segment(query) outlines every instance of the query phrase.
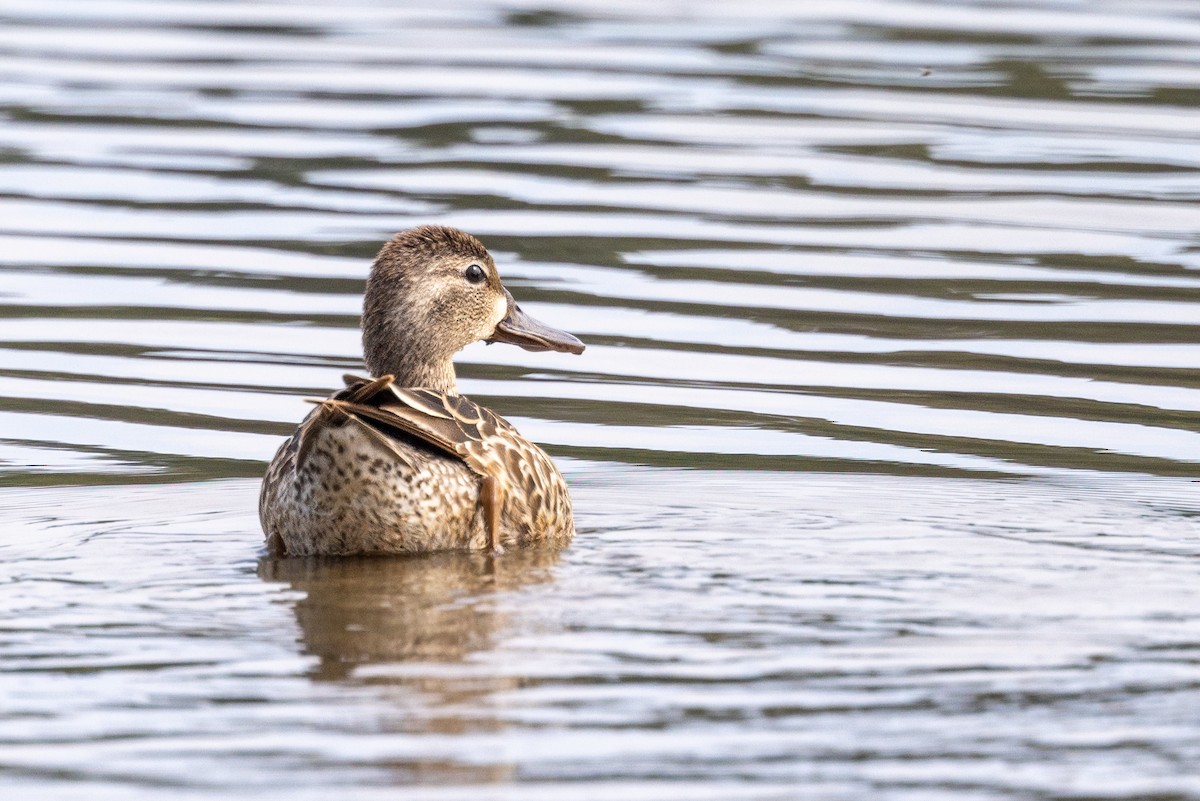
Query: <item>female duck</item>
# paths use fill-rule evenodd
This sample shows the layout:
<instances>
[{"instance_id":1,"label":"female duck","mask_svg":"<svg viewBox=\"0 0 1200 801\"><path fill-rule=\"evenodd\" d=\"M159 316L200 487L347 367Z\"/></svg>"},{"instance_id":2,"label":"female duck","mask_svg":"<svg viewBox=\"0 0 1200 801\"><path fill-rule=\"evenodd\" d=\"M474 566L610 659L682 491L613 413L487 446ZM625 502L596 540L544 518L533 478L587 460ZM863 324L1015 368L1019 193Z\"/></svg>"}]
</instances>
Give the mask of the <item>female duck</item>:
<instances>
[{"instance_id":1,"label":"female duck","mask_svg":"<svg viewBox=\"0 0 1200 801\"><path fill-rule=\"evenodd\" d=\"M452 355L475 341L514 343L528 350L581 353L585 347L577 338L525 316L501 282L492 257L477 239L459 230L425 225L397 235L383 246L370 272L364 301L363 336L366 366L375 379L346 376L346 388L320 403L278 451L264 479L258 509L270 549L289 555L403 553L453 549L478 550L538 542L567 545L574 533L570 499L564 479L548 456L500 416L458 394Z\"/></svg>"}]
</instances>

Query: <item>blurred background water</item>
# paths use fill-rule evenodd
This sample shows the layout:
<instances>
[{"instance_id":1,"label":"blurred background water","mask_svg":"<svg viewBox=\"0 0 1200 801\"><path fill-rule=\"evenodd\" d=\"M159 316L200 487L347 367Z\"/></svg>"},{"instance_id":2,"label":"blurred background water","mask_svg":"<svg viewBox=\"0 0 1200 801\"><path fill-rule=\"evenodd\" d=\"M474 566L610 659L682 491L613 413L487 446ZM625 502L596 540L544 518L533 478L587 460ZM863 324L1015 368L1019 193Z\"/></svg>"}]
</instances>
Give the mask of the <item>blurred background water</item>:
<instances>
[{"instance_id":1,"label":"blurred background water","mask_svg":"<svg viewBox=\"0 0 1200 801\"><path fill-rule=\"evenodd\" d=\"M12 798L184 798L795 799L1200 798L1200 500L1200 114L1200 7L1188 2L627 2L487 0L438 4L4 0L0 21L0 602L0 781ZM263 557L255 509L257 480L282 436L360 360L357 320L365 272L382 239L422 221L460 226L485 240L522 306L590 344L581 358L473 345L459 359L462 390L495 408L554 453L573 487L580 537L563 555L295 562Z\"/></svg>"}]
</instances>

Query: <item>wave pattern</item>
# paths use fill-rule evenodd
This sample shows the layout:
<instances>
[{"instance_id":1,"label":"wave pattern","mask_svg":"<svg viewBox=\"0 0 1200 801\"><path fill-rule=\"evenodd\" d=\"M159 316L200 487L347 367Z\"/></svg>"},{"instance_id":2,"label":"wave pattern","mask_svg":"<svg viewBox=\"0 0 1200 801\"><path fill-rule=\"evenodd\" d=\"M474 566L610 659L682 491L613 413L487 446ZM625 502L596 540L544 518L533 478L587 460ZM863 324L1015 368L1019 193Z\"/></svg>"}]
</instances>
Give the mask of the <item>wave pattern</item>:
<instances>
[{"instance_id":1,"label":"wave pattern","mask_svg":"<svg viewBox=\"0 0 1200 801\"><path fill-rule=\"evenodd\" d=\"M483 0L449 3L6 0L0 7L0 485L0 760L4 797L70 799L419 799L846 800L1200 799L1200 599L1196 575L1200 413L1200 7L1186 0L1064 2ZM265 460L308 407L361 365L357 314L369 260L391 232L430 220L460 226L484 238L523 305L590 344L582 358L473 346L461 355L462 386L554 451L572 485L581 536L566 553L302 562L261 556L254 497Z\"/></svg>"},{"instance_id":2,"label":"wave pattern","mask_svg":"<svg viewBox=\"0 0 1200 801\"><path fill-rule=\"evenodd\" d=\"M9 2L0 35L0 367L3 371L0 480L10 483L252 475L303 409L300 398L336 387L338 372L358 366L357 315L362 282L373 249L394 230L432 219L468 228L492 246L517 294L550 320L568 321L592 347L582 360L469 348L463 356L464 390L494 404L559 453L592 460L789 470L1019 474L1085 470L1188 475L1200 459L1200 217L1199 76L1188 57L1200 20L1187 3L1162 3L1134 15L1116 2L1086 9L933 7L911 3L767 4L753 12L700 4L683 23L639 5L572 3L561 14L487 3L443 9L182 3L39 3Z\"/></svg>"}]
</instances>

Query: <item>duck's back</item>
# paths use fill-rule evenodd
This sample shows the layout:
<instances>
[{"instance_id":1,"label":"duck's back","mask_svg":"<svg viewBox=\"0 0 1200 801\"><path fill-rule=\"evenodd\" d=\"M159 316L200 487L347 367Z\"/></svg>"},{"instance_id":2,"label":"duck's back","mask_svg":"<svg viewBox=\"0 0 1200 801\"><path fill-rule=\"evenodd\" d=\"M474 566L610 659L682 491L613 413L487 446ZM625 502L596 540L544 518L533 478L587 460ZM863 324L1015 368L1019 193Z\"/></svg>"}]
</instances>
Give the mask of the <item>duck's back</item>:
<instances>
[{"instance_id":1,"label":"duck's back","mask_svg":"<svg viewBox=\"0 0 1200 801\"><path fill-rule=\"evenodd\" d=\"M502 418L465 398L427 390L394 387L389 376L369 381L347 377L348 387L319 405L277 452L264 480L260 500L260 518L271 549L291 555L401 553L456 549L486 549L492 546L481 490L485 478L491 477L499 489L499 542L507 547L541 542L559 547L568 543L574 534L570 500L564 479L547 455Z\"/></svg>"}]
</instances>

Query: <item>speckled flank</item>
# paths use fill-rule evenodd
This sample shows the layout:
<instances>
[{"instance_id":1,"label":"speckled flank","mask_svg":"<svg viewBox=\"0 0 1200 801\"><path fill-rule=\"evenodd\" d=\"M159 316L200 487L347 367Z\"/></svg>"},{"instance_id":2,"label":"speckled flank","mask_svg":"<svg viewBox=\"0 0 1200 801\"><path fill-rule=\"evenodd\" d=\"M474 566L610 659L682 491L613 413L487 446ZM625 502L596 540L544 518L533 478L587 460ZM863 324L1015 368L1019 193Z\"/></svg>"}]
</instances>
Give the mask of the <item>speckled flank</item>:
<instances>
[{"instance_id":1,"label":"speckled flank","mask_svg":"<svg viewBox=\"0 0 1200 801\"><path fill-rule=\"evenodd\" d=\"M263 517L269 535L278 535L288 555L403 552L486 547L478 497L480 480L465 467L439 455L414 450L414 467L401 461L356 426L345 424L338 426L322 426L312 434L314 440L299 470L292 459L277 458L278 480L266 482L271 489L263 494Z\"/></svg>"}]
</instances>

